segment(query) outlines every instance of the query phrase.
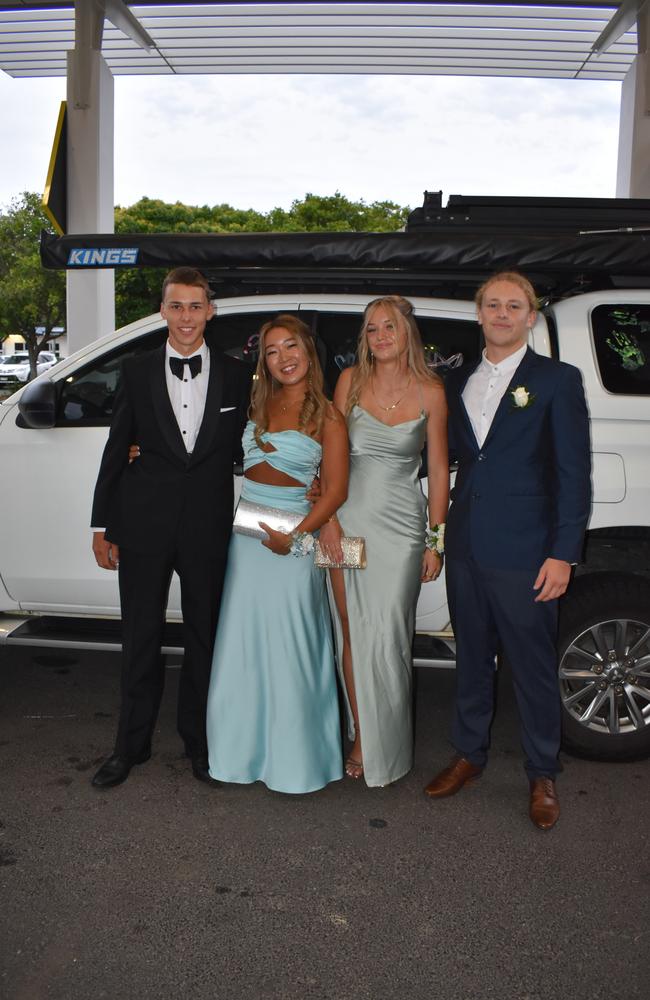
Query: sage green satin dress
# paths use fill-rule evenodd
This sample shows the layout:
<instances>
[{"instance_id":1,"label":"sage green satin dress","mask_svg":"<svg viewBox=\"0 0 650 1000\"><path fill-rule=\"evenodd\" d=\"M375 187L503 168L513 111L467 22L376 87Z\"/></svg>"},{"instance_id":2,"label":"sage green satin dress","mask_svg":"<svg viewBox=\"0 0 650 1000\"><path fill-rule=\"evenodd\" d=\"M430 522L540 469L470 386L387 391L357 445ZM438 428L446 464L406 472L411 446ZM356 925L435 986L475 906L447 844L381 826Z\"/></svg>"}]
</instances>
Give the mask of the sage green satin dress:
<instances>
[{"instance_id":1,"label":"sage green satin dress","mask_svg":"<svg viewBox=\"0 0 650 1000\"><path fill-rule=\"evenodd\" d=\"M344 571L345 586L365 779L368 785L379 786L391 783L406 774L413 765L412 687L412 643L416 604L419 595L426 522L426 502L418 476L426 426L426 414L391 427L382 422L357 405L347 419L350 442L350 473L348 498L337 514L346 535L366 537L367 569ZM341 670L342 634L338 617L334 608L339 670ZM354 737L354 723L347 706L349 738Z\"/></svg>"}]
</instances>

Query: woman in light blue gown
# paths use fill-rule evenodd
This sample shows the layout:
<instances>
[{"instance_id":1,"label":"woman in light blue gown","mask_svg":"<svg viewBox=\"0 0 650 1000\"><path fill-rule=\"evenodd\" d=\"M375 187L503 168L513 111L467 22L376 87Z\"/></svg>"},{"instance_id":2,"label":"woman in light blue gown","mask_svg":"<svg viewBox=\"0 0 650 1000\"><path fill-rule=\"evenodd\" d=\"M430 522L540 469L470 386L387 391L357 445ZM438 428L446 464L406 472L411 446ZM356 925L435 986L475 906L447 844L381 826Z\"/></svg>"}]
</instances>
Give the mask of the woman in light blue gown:
<instances>
[{"instance_id":1,"label":"woman in light blue gown","mask_svg":"<svg viewBox=\"0 0 650 1000\"><path fill-rule=\"evenodd\" d=\"M442 382L428 370L411 303L399 296L388 296L371 302L366 309L359 342L357 366L341 373L333 400L347 419L350 441L350 474L348 499L321 534L321 544L334 550L342 534L366 538L367 567L364 571L336 570L331 572L339 664L347 696L348 730L352 745L346 764L346 773L373 786L388 785L406 774L413 763L412 699L412 643L416 604L421 584L437 579L442 567L441 551L448 500L449 476L446 431L446 403ZM423 494L418 477L422 449L426 441L428 465L428 501Z\"/></svg>"},{"instance_id":2,"label":"woman in light blue gown","mask_svg":"<svg viewBox=\"0 0 650 1000\"><path fill-rule=\"evenodd\" d=\"M312 792L343 776L336 677L325 573L314 566L313 534L333 516L347 494L348 448L345 421L323 394L323 378L310 331L298 318L284 314L262 327L249 421L244 434L244 474L241 498L263 505L301 513L304 518L289 536L260 521L267 534L264 540L233 533L215 644L207 711L207 730L210 776L219 781L247 784L260 780L273 790L290 793ZM319 466L326 485L313 508L305 497Z\"/></svg>"}]
</instances>

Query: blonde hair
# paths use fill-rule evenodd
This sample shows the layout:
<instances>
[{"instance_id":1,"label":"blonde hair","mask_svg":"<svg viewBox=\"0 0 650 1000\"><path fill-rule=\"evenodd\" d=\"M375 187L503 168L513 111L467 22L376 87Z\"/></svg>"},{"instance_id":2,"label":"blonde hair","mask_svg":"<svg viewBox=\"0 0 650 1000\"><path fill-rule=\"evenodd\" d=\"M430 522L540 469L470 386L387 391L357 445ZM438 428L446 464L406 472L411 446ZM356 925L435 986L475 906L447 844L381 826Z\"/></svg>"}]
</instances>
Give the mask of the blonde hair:
<instances>
[{"instance_id":1,"label":"blonde hair","mask_svg":"<svg viewBox=\"0 0 650 1000\"><path fill-rule=\"evenodd\" d=\"M307 388L299 416L299 427L300 431L313 437L320 437L323 422L331 409L331 404L324 392L324 380L314 341L308 326L301 320L290 314L281 314L262 326L259 333L259 352L249 411L249 417L255 425L255 440L261 445L261 435L268 430L269 422L268 403L279 383L269 373L265 358L265 338L269 331L276 328L285 329L299 341L310 363Z\"/></svg>"},{"instance_id":2,"label":"blonde hair","mask_svg":"<svg viewBox=\"0 0 650 1000\"><path fill-rule=\"evenodd\" d=\"M537 311L539 307L537 296L531 282L523 275L518 272L512 271L502 271L491 276L480 286L475 295L475 303L477 308L481 308L483 299L489 286L496 282L505 281L515 284L524 292L531 310Z\"/></svg>"},{"instance_id":3,"label":"blonde hair","mask_svg":"<svg viewBox=\"0 0 650 1000\"><path fill-rule=\"evenodd\" d=\"M357 347L357 363L354 367L346 405L346 416L358 402L362 392L371 377L373 369L373 360L367 340L367 329L377 308L384 307L398 329L405 333L407 342L407 363L410 373L418 380L437 381L438 377L429 369L426 363L421 336L415 320L413 306L410 301L399 295L386 295L373 300L366 306Z\"/></svg>"}]
</instances>

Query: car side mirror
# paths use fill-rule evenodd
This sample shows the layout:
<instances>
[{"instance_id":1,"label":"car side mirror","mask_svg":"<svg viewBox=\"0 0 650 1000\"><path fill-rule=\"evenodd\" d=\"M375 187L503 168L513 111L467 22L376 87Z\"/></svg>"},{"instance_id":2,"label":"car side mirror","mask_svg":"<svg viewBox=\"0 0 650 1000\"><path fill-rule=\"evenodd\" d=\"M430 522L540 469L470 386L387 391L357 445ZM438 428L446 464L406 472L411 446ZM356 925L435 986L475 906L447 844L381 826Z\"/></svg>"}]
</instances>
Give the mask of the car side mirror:
<instances>
[{"instance_id":1,"label":"car side mirror","mask_svg":"<svg viewBox=\"0 0 650 1000\"><path fill-rule=\"evenodd\" d=\"M17 426L28 429L47 429L55 426L56 416L57 393L54 383L48 379L34 381L25 387L18 403L19 414L16 419Z\"/></svg>"}]
</instances>

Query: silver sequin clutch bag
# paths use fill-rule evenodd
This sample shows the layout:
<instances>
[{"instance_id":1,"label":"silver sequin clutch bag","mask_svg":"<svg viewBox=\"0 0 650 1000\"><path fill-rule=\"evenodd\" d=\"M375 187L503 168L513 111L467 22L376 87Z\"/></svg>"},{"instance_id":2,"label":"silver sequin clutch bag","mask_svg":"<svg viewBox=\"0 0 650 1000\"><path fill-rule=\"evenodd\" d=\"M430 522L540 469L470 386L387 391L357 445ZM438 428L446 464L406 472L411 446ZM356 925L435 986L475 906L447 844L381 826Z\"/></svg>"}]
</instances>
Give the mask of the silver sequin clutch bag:
<instances>
[{"instance_id":1,"label":"silver sequin clutch bag","mask_svg":"<svg viewBox=\"0 0 650 1000\"><path fill-rule=\"evenodd\" d=\"M253 502L240 498L235 514L233 525L233 532L264 540L268 537L265 531L260 527L259 522L263 521L275 530L290 534L304 518L304 514L271 507Z\"/></svg>"},{"instance_id":2,"label":"silver sequin clutch bag","mask_svg":"<svg viewBox=\"0 0 650 1000\"><path fill-rule=\"evenodd\" d=\"M365 545L365 539L361 537L351 537L343 536L340 541L343 552L343 562L332 562L321 550L319 542L317 542L314 562L316 567L326 569L335 569L339 568L352 569L365 569L367 564Z\"/></svg>"}]
</instances>

